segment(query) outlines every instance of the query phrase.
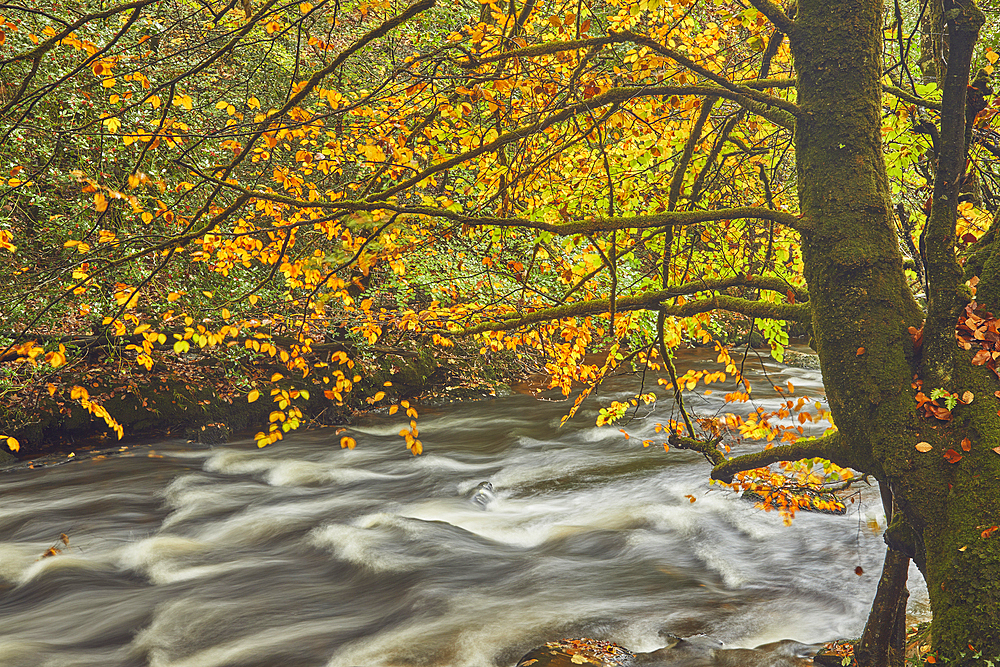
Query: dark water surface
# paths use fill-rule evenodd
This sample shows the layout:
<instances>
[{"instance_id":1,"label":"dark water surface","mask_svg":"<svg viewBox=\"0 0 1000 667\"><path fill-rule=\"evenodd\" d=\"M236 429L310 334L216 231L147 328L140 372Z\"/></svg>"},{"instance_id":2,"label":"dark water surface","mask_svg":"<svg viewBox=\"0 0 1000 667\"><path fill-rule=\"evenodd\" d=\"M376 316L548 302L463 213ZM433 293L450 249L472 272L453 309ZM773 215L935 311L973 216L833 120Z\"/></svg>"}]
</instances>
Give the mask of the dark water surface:
<instances>
[{"instance_id":1,"label":"dark water surface","mask_svg":"<svg viewBox=\"0 0 1000 667\"><path fill-rule=\"evenodd\" d=\"M665 634L707 633L737 647L783 638L812 642L859 635L879 574L884 545L869 523L884 522L875 489L865 490L846 517L799 513L792 526L708 482L708 464L696 454L640 445L671 412L668 400L632 420L629 441L614 428L595 428L596 401L561 429L558 423L570 404L518 396L420 411L419 427L426 454L412 458L398 435L403 419L373 416L350 431L359 448L341 451L333 429L295 434L260 451L249 441L209 448L173 439L135 447L118 456L0 474L0 666L106 667L453 666L511 665L532 646L565 636L592 636L645 652L663 645ZM792 380L798 394L822 398L820 373L768 363L769 382L756 370L756 403L770 410L781 399L768 387ZM495 486L495 498L483 509L468 497L486 479ZM707 415L721 408L723 390L693 401L693 408ZM606 384L602 398L625 397L636 383L623 379ZM71 546L56 557L39 559L61 534L68 534ZM707 366L707 352L693 352L682 358L680 369Z\"/></svg>"}]
</instances>

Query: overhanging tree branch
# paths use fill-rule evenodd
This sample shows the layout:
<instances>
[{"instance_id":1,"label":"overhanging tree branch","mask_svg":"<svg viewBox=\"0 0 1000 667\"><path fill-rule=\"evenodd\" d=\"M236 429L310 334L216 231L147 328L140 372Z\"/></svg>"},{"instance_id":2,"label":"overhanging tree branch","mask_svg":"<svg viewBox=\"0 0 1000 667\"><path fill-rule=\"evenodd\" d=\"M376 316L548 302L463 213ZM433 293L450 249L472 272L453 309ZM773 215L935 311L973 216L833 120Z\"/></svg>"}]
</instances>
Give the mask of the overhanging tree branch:
<instances>
[{"instance_id":1,"label":"overhanging tree branch","mask_svg":"<svg viewBox=\"0 0 1000 667\"><path fill-rule=\"evenodd\" d=\"M829 435L814 439L803 439L791 444L779 446L722 460L716 463L711 474L711 478L730 484L736 473L765 467L778 462L818 458L829 460L841 467L859 468L849 446L843 440L839 431Z\"/></svg>"},{"instance_id":2,"label":"overhanging tree branch","mask_svg":"<svg viewBox=\"0 0 1000 667\"><path fill-rule=\"evenodd\" d=\"M626 37L633 43L645 46L724 88L732 92L750 99L756 102L783 110L794 117L801 113L801 109L793 103L783 99L764 94L755 89L735 84L724 77L700 65L690 58L672 49L668 48L648 37L629 32L617 33Z\"/></svg>"},{"instance_id":3,"label":"overhanging tree branch","mask_svg":"<svg viewBox=\"0 0 1000 667\"><path fill-rule=\"evenodd\" d=\"M662 301L680 295L672 288L630 296L619 296L616 301L617 312L640 310L656 310L669 316L686 317L715 310L723 310L742 314L750 317L809 322L811 315L808 303L800 304L775 303L751 300L725 295L717 295L676 305L663 304ZM544 309L525 315L476 325L448 333L458 336L466 336L489 331L506 331L541 322L607 313L610 307L609 299L594 299Z\"/></svg>"},{"instance_id":4,"label":"overhanging tree branch","mask_svg":"<svg viewBox=\"0 0 1000 667\"><path fill-rule=\"evenodd\" d=\"M699 440L692 437L684 437L673 434L668 439L669 444L675 448L695 451L704 455L713 466L717 466L721 464L726 460L724 454L717 447L722 437L716 437L706 441Z\"/></svg>"},{"instance_id":5,"label":"overhanging tree branch","mask_svg":"<svg viewBox=\"0 0 1000 667\"><path fill-rule=\"evenodd\" d=\"M504 146L544 132L549 127L582 114L588 114L597 108L616 103L621 103L645 97L682 95L715 96L732 100L780 126L794 129L794 116L780 109L769 109L762 103L717 85L693 85L689 86L652 86L616 87L578 103L570 105L535 123L519 127L475 148L433 165L417 174L382 192L368 197L372 201L386 199L415 186L437 172L456 167L483 154L494 152Z\"/></svg>"}]
</instances>

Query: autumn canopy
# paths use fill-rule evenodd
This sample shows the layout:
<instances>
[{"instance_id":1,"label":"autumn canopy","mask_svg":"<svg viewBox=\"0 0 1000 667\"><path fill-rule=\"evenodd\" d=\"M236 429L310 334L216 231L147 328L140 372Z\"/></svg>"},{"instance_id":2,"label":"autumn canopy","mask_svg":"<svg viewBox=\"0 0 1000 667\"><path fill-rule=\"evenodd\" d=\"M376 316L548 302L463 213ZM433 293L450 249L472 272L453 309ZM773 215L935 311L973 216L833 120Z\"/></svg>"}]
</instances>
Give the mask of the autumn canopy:
<instances>
[{"instance_id":1,"label":"autumn canopy","mask_svg":"<svg viewBox=\"0 0 1000 667\"><path fill-rule=\"evenodd\" d=\"M546 370L552 387L571 397L568 418L607 374L625 366L653 370L633 400L602 406L600 424L616 424L635 403L660 400L670 407L657 445L697 450L710 462L712 478L741 488L832 487L864 474L878 481L890 516L886 573L904 571L911 558L927 579L933 611L933 649L941 659L964 665L1000 652L1000 384L998 380L1000 276L996 227L998 136L993 126L994 29L973 0L740 2L708 0L321 2L137 0L53 5L51 11L12 2L0 10L0 245L6 283L0 320L2 388L11 405L0 425L0 444L17 451L40 404L78 410L123 435L112 387L140 387L154 376L184 377L205 362L220 369L226 401L267 406L255 437L262 447L329 408L384 406L405 420L400 436L416 455L423 447L402 367L436 366L444 355ZM683 392L725 381L730 402L750 399L732 343L760 339L780 362L790 334L808 339L820 357L831 414L791 394L778 412L707 420L684 408ZM858 657L875 665L899 658L889 632L901 614L891 584L881 589ZM715 345L719 367L677 377L672 351L691 343ZM731 458L728 444L739 438L765 442L757 453ZM803 438L805 422L827 419L834 425L821 438ZM793 514L787 495L771 500Z\"/></svg>"}]
</instances>

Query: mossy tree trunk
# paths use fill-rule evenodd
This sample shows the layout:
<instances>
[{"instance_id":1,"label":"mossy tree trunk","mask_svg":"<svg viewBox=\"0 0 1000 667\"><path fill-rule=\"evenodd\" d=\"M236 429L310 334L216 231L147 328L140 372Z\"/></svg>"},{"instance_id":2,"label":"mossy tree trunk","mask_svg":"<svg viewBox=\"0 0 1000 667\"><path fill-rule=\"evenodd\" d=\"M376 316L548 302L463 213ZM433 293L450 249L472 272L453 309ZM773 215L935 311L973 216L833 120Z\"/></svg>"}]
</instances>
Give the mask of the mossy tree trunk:
<instances>
[{"instance_id":1,"label":"mossy tree trunk","mask_svg":"<svg viewBox=\"0 0 1000 667\"><path fill-rule=\"evenodd\" d=\"M965 158L965 95L971 55L983 17L973 2L945 2L950 50L942 113L942 145L933 208L927 228L927 259L930 288L922 353L915 349L908 327L920 328L925 317L911 296L903 271L882 149L882 3L876 0L845 2L799 0L793 25L787 26L797 74L800 113L796 130L800 207L807 226L802 241L815 338L831 408L839 431L827 446L838 460L873 475L890 488L901 510L889 539L920 565L929 587L933 616L933 648L954 664L975 664L968 644L991 659L1000 655L1000 534L984 538L982 531L1000 522L1000 456L991 449L1000 444L1000 417L994 392L1000 387L985 366L971 366L972 351L963 351L956 343L955 324L969 296L954 250L957 192ZM973 392L973 402L956 408L949 422L924 419L916 412L914 378L921 375L925 394L937 386L953 393ZM963 454L960 461L951 464L942 454L950 449ZM762 11L779 11L772 3L754 2ZM925 454L914 447L924 441L934 448ZM972 451L964 451L960 444L967 437Z\"/></svg>"}]
</instances>

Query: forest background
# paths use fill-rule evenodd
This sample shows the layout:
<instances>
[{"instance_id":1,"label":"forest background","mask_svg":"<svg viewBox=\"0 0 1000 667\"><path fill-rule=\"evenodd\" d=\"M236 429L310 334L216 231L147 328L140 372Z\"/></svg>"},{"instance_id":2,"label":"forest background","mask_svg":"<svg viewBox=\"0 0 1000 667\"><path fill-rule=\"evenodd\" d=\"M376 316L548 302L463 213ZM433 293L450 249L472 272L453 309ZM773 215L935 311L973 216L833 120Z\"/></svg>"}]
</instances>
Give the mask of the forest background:
<instances>
[{"instance_id":1,"label":"forest background","mask_svg":"<svg viewBox=\"0 0 1000 667\"><path fill-rule=\"evenodd\" d=\"M939 0L843 3L697 0L325 2L137 0L0 4L0 269L10 286L0 298L0 444L24 454L58 434L92 431L95 420L117 436L172 422L195 430L254 427L261 447L308 421L337 425L357 409L382 407L404 419L400 437L415 455L422 451L413 398L428 389L460 386L486 392L510 377L543 370L549 387L573 396L567 419L610 372L637 372L635 398L602 407L600 424L615 424L641 403L670 399L659 445L704 453L716 481L756 491L790 517L803 489L829 491L868 475L879 482L890 518L886 570L860 652L863 665L899 660L902 575L912 558L928 580L934 614L933 645L941 659L964 664L1000 654L1000 603L990 591L1000 579L1000 417L998 413L995 236L998 140L990 76L998 56L988 6ZM805 336L819 353L832 412L792 395L778 412L701 419L684 408L683 391L725 381L730 402L752 399L728 344L757 337L780 362L791 334ZM692 343L716 346L719 370L676 375L671 351ZM759 453L728 458L732 442L765 442ZM829 419L823 438L803 439L803 423Z\"/></svg>"}]
</instances>

